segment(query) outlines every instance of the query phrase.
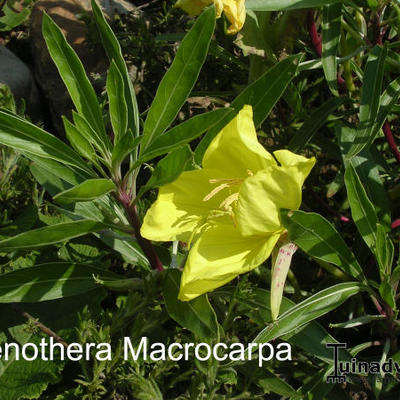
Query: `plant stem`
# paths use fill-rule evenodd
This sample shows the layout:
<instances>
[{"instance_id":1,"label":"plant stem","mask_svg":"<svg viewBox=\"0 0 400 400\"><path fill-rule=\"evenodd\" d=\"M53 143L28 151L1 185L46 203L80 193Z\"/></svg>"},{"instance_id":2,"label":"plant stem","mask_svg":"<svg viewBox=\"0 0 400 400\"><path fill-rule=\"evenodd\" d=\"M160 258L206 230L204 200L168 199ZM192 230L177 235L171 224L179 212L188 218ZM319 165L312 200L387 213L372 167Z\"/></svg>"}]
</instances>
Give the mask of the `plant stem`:
<instances>
[{"instance_id":1,"label":"plant stem","mask_svg":"<svg viewBox=\"0 0 400 400\"><path fill-rule=\"evenodd\" d=\"M152 244L149 240L145 238L141 235L140 230L141 225L136 209L135 205L131 205L130 196L126 192L121 190L118 194L118 199L123 206L127 214L129 222L134 230L135 234L135 237L147 258L152 268L159 271L163 271L164 269L161 262L158 257Z\"/></svg>"},{"instance_id":2,"label":"plant stem","mask_svg":"<svg viewBox=\"0 0 400 400\"><path fill-rule=\"evenodd\" d=\"M389 146L393 153L398 163L399 161L400 163L400 152L398 149L393 136L389 123L386 120L383 126L383 131L385 135L385 137L389 145Z\"/></svg>"},{"instance_id":3,"label":"plant stem","mask_svg":"<svg viewBox=\"0 0 400 400\"><path fill-rule=\"evenodd\" d=\"M10 306L15 311L19 313L26 319L31 323L41 330L42 332L50 337L51 337L66 348L68 347L68 344L59 336L49 328L40 322L28 313L22 310L17 304L11 302Z\"/></svg>"}]
</instances>

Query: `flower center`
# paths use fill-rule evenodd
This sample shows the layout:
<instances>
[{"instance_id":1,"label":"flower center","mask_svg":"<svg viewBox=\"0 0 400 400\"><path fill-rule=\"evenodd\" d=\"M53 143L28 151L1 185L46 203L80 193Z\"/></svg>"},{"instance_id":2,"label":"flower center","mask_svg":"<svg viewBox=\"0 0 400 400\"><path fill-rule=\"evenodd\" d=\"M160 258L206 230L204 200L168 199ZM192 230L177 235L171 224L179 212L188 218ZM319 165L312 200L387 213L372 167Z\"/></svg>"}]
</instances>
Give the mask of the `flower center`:
<instances>
[{"instance_id":1,"label":"flower center","mask_svg":"<svg viewBox=\"0 0 400 400\"><path fill-rule=\"evenodd\" d=\"M231 193L231 190L230 193L219 205L218 209L211 212L209 216L211 218L216 217L220 217L225 215L229 215L232 219L234 225L236 226L233 209L234 203L238 201L239 196L239 192ZM220 192L225 189L230 188L234 186L241 185L244 180L236 178L234 179L211 179L208 181L212 184L220 184L217 186L203 198L204 202L211 199ZM253 176L253 172L251 170L247 170L248 176Z\"/></svg>"}]
</instances>

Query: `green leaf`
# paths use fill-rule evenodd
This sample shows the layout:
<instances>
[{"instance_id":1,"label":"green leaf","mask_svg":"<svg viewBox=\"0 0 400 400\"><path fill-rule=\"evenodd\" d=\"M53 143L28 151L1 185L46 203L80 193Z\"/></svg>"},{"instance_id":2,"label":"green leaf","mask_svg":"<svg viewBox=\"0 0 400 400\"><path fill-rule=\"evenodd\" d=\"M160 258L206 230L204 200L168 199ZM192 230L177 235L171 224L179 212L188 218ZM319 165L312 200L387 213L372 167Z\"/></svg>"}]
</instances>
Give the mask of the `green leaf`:
<instances>
[{"instance_id":1,"label":"green leaf","mask_svg":"<svg viewBox=\"0 0 400 400\"><path fill-rule=\"evenodd\" d=\"M116 190L116 187L114 183L111 179L90 179L72 188L62 192L53 197L54 201L60 204L68 204L78 202L86 201L90 201L96 199L109 193Z\"/></svg>"},{"instance_id":2,"label":"green leaf","mask_svg":"<svg viewBox=\"0 0 400 400\"><path fill-rule=\"evenodd\" d=\"M84 116L98 136L106 151L111 148L111 143L106 133L102 116L101 109L94 90L86 74L83 66L76 53L68 43L60 29L45 12L43 15L43 23L42 27L43 33L49 52L67 88L73 102L78 112Z\"/></svg>"},{"instance_id":3,"label":"green leaf","mask_svg":"<svg viewBox=\"0 0 400 400\"><path fill-rule=\"evenodd\" d=\"M88 220L79 220L77 221L57 224L25 232L5 240L0 241L0 251L11 251L19 249L28 249L40 247L64 241L90 233L102 230L106 228L104 224L96 221Z\"/></svg>"},{"instance_id":4,"label":"green leaf","mask_svg":"<svg viewBox=\"0 0 400 400\"><path fill-rule=\"evenodd\" d=\"M237 114L242 109L244 105L251 105L253 109L253 118L255 126L258 127L267 117L276 103L285 91L288 85L296 74L299 62L304 55L300 55L290 56L283 60L267 71L262 76L247 87L237 96L230 106L232 110L221 122L217 124L210 130L207 133L195 150L195 160L198 165L201 165L204 154L209 145L213 139Z\"/></svg>"},{"instance_id":5,"label":"green leaf","mask_svg":"<svg viewBox=\"0 0 400 400\"><path fill-rule=\"evenodd\" d=\"M114 171L119 168L127 156L131 154L138 146L142 140L142 136L134 137L131 132L129 132L121 138L116 144L113 149L112 156L112 167Z\"/></svg>"},{"instance_id":6,"label":"green leaf","mask_svg":"<svg viewBox=\"0 0 400 400\"><path fill-rule=\"evenodd\" d=\"M315 213L308 213L301 211L281 211L282 224L289 231L289 239L293 242L309 255L316 258L336 265L349 275L361 281L366 282L366 279L360 266L353 254L348 247L333 225L320 215Z\"/></svg>"},{"instance_id":7,"label":"green leaf","mask_svg":"<svg viewBox=\"0 0 400 400\"><path fill-rule=\"evenodd\" d=\"M329 364L333 364L332 351L326 347L326 343L337 343L337 340L328 333L320 324L315 321L311 321L306 325L300 326L289 334L285 335L282 339L302 349ZM239 307L240 313L244 314L262 326L272 321L272 315L270 307L270 302L271 292L264 289L254 288L251 296L241 298ZM281 312L286 312L297 304L285 297L282 297ZM345 361L349 361L352 356L342 349L340 351L341 360Z\"/></svg>"},{"instance_id":8,"label":"green leaf","mask_svg":"<svg viewBox=\"0 0 400 400\"><path fill-rule=\"evenodd\" d=\"M360 292L369 290L368 287L356 282L348 282L338 284L323 290L315 294L281 314L278 319L262 330L253 341L255 343L264 343L290 333L302 326L333 310L338 307L349 298Z\"/></svg>"},{"instance_id":9,"label":"green leaf","mask_svg":"<svg viewBox=\"0 0 400 400\"><path fill-rule=\"evenodd\" d=\"M158 88L154 99L147 116L144 127L143 138L141 146L142 153L153 141L157 137L167 129L173 121L190 93L198 77L201 68L206 58L209 46L215 25L215 7L211 6L204 11L197 20L189 32L182 41L180 45L172 65L164 76Z\"/></svg>"},{"instance_id":10,"label":"green leaf","mask_svg":"<svg viewBox=\"0 0 400 400\"><path fill-rule=\"evenodd\" d=\"M122 75L119 71L117 66L114 60L112 60L108 74L107 79L106 87L109 100L109 112L114 134L114 143L116 143L126 134L128 123L128 115L127 105L124 96L124 83Z\"/></svg>"},{"instance_id":11,"label":"green leaf","mask_svg":"<svg viewBox=\"0 0 400 400\"><path fill-rule=\"evenodd\" d=\"M340 1L336 3L328 4L323 8L322 39L322 64L326 80L331 91L335 96L339 95L337 87L337 58L336 58L341 31L341 21L342 5Z\"/></svg>"},{"instance_id":12,"label":"green leaf","mask_svg":"<svg viewBox=\"0 0 400 400\"><path fill-rule=\"evenodd\" d=\"M375 208L373 206L367 195L363 185L360 180L354 167L351 162L349 162L346 169L344 178L347 191L347 196L350 204L352 217L360 234L363 238L368 247L374 250L376 245L377 237L377 227L378 219Z\"/></svg>"},{"instance_id":13,"label":"green leaf","mask_svg":"<svg viewBox=\"0 0 400 400\"><path fill-rule=\"evenodd\" d=\"M380 98L379 108L375 124L370 139L369 144L373 142L382 127L388 116L392 110L393 106L397 103L400 97L400 77L391 82L383 93Z\"/></svg>"},{"instance_id":14,"label":"green leaf","mask_svg":"<svg viewBox=\"0 0 400 400\"><path fill-rule=\"evenodd\" d=\"M338 123L335 127L335 134L339 139L343 160L345 167L351 161L360 179L369 198L373 200L373 204L376 210L380 222L388 232L390 230L391 218L390 207L385 188L379 172L379 164L376 160L376 152L372 146L368 149L364 148L358 155L351 158L347 157L349 151L355 140L356 132L352 129Z\"/></svg>"},{"instance_id":15,"label":"green leaf","mask_svg":"<svg viewBox=\"0 0 400 400\"><path fill-rule=\"evenodd\" d=\"M379 268L381 280L382 281L391 274L394 257L394 246L392 241L387 233L385 229L382 225L378 223L377 226L377 236L375 253Z\"/></svg>"},{"instance_id":16,"label":"green leaf","mask_svg":"<svg viewBox=\"0 0 400 400\"><path fill-rule=\"evenodd\" d=\"M27 121L11 114L0 111L0 143L19 151L29 158L36 156L43 158L55 160L65 164L73 166L83 171L88 175L93 175L93 173L80 156L72 149L59 139L38 127Z\"/></svg>"},{"instance_id":17,"label":"green leaf","mask_svg":"<svg viewBox=\"0 0 400 400\"><path fill-rule=\"evenodd\" d=\"M337 98L330 98L325 102L316 110L311 114L310 118L305 121L301 127L295 134L289 143L288 147L291 151L296 152L300 152L311 140L315 133L319 131L326 122L329 116L340 106L345 102L345 97L339 97Z\"/></svg>"},{"instance_id":18,"label":"green leaf","mask_svg":"<svg viewBox=\"0 0 400 400\"><path fill-rule=\"evenodd\" d=\"M75 125L70 122L65 116L62 116L63 123L67 138L70 143L75 150L84 157L91 161L96 160L96 154L90 142L86 139L84 135L82 135Z\"/></svg>"},{"instance_id":19,"label":"green leaf","mask_svg":"<svg viewBox=\"0 0 400 400\"><path fill-rule=\"evenodd\" d=\"M169 154L157 163L152 175L146 185L140 189L138 196L140 196L147 191L152 188L161 186L173 181L182 173L185 167L187 162L191 156L191 152L189 147L185 146L176 150Z\"/></svg>"},{"instance_id":20,"label":"green leaf","mask_svg":"<svg viewBox=\"0 0 400 400\"><path fill-rule=\"evenodd\" d=\"M275 393L285 398L289 398L292 400L301 399L301 394L295 391L292 386L272 373L267 370L265 370L262 377L255 379L254 383L262 389L264 394Z\"/></svg>"},{"instance_id":21,"label":"green leaf","mask_svg":"<svg viewBox=\"0 0 400 400\"><path fill-rule=\"evenodd\" d=\"M129 73L122 54L121 47L115 35L106 20L99 6L95 0L91 0L91 4L95 22L103 45L110 62L114 61L124 81L124 99L127 105L128 117L128 127L135 136L139 136L139 112L135 93Z\"/></svg>"},{"instance_id":22,"label":"green leaf","mask_svg":"<svg viewBox=\"0 0 400 400\"><path fill-rule=\"evenodd\" d=\"M390 281L389 277L385 277L383 281L381 283L379 287L379 292L382 298L392 309L396 309L396 302L395 297L396 295L395 290L391 284Z\"/></svg>"},{"instance_id":23,"label":"green leaf","mask_svg":"<svg viewBox=\"0 0 400 400\"><path fill-rule=\"evenodd\" d=\"M183 302L178 300L181 272L176 269L169 269L166 273L163 288L163 295L169 316L182 326L201 338L218 338L218 325L215 313L208 300L206 295L203 295L189 302Z\"/></svg>"},{"instance_id":24,"label":"green leaf","mask_svg":"<svg viewBox=\"0 0 400 400\"><path fill-rule=\"evenodd\" d=\"M1 10L2 15L0 18L0 31L9 31L21 24L28 18L31 12L31 9L25 6L23 10L19 12L17 12L10 7L6 2Z\"/></svg>"},{"instance_id":25,"label":"green leaf","mask_svg":"<svg viewBox=\"0 0 400 400\"><path fill-rule=\"evenodd\" d=\"M156 157L174 150L179 147L188 143L216 125L222 120L232 111L229 107L228 108L220 109L195 116L171 129L164 134L157 137L143 152L140 158L137 162L138 165Z\"/></svg>"},{"instance_id":26,"label":"green leaf","mask_svg":"<svg viewBox=\"0 0 400 400\"><path fill-rule=\"evenodd\" d=\"M0 303L24 302L28 303L52 300L60 298L72 296L87 292L99 288L92 275L100 276L102 279L116 279L121 278L110 272L100 268L85 264L59 263L47 263L32 267L20 269L0 276Z\"/></svg>"},{"instance_id":27,"label":"green leaf","mask_svg":"<svg viewBox=\"0 0 400 400\"><path fill-rule=\"evenodd\" d=\"M72 110L72 114L74 123L80 134L100 152L104 157L104 147L102 143L101 139L96 132L85 118L85 117L78 113Z\"/></svg>"},{"instance_id":28,"label":"green leaf","mask_svg":"<svg viewBox=\"0 0 400 400\"><path fill-rule=\"evenodd\" d=\"M246 9L256 11L274 11L289 10L307 8L314 8L323 6L327 4L333 3L340 0L246 0Z\"/></svg>"},{"instance_id":29,"label":"green leaf","mask_svg":"<svg viewBox=\"0 0 400 400\"><path fill-rule=\"evenodd\" d=\"M363 148L369 144L374 133L375 122L377 118L382 87L385 60L387 53L387 47L375 46L369 54L368 60L365 68L359 116L360 123L356 133L355 140L346 157L350 158L358 154Z\"/></svg>"}]
</instances>

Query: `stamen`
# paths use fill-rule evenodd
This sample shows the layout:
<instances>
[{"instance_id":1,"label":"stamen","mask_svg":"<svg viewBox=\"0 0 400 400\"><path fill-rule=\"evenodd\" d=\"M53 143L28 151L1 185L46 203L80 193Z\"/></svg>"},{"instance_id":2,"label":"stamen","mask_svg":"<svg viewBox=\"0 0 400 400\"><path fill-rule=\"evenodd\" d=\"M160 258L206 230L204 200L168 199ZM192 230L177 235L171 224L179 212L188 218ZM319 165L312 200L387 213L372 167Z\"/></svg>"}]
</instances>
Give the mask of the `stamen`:
<instances>
[{"instance_id":1,"label":"stamen","mask_svg":"<svg viewBox=\"0 0 400 400\"><path fill-rule=\"evenodd\" d=\"M248 169L247 168L247 172L248 176L253 176L254 175L252 171Z\"/></svg>"},{"instance_id":2,"label":"stamen","mask_svg":"<svg viewBox=\"0 0 400 400\"><path fill-rule=\"evenodd\" d=\"M225 188L229 187L230 185L226 183L224 183L220 185L213 189L210 193L206 195L203 199L204 202L209 200L222 190Z\"/></svg>"},{"instance_id":3,"label":"stamen","mask_svg":"<svg viewBox=\"0 0 400 400\"><path fill-rule=\"evenodd\" d=\"M239 196L239 193L234 193L226 198L220 205L219 207L224 209L227 211L228 211L232 208L231 205L233 203L238 200Z\"/></svg>"}]
</instances>

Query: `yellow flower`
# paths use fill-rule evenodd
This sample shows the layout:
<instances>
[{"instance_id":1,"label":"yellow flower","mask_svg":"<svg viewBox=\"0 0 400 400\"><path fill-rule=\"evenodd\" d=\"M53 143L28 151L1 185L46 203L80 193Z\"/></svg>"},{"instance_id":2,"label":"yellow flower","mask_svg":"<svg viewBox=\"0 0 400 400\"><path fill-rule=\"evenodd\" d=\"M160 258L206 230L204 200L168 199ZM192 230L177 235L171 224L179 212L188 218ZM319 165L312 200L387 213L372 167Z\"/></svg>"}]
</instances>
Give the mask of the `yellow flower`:
<instances>
[{"instance_id":1,"label":"yellow flower","mask_svg":"<svg viewBox=\"0 0 400 400\"><path fill-rule=\"evenodd\" d=\"M213 140L205 153L202 169L183 172L177 180L160 188L158 197L145 216L141 232L144 237L157 241L171 241L178 240L189 243L190 250L182 276L179 296L180 300L187 301L223 285L230 281L238 275L254 269L270 256L271 252L284 230L280 220L279 212L282 208L296 210L300 206L302 185L315 163L315 158L309 159L286 150L275 151L273 156L265 150L258 141L252 118L252 108L246 105L238 114Z\"/></svg>"},{"instance_id":2,"label":"yellow flower","mask_svg":"<svg viewBox=\"0 0 400 400\"><path fill-rule=\"evenodd\" d=\"M191 16L199 15L205 7L213 3L215 4L217 17L220 17L223 11L231 24L226 33L235 34L242 28L245 21L246 14L245 5L245 0L178 0L175 6L180 8Z\"/></svg>"}]
</instances>

